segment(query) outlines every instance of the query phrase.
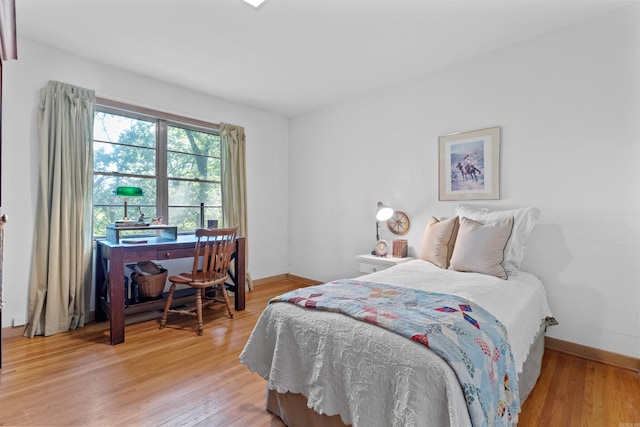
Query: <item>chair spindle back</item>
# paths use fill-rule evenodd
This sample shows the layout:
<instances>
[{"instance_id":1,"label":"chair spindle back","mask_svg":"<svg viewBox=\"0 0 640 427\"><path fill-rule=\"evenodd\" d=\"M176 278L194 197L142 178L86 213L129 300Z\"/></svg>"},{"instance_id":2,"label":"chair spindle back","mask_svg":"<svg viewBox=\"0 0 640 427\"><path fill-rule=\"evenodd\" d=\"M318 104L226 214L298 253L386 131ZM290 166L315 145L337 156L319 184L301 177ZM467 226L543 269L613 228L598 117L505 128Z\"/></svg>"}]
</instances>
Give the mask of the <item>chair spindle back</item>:
<instances>
[{"instance_id":1,"label":"chair spindle back","mask_svg":"<svg viewBox=\"0 0 640 427\"><path fill-rule=\"evenodd\" d=\"M235 241L238 227L215 229L197 229L195 234L198 239L196 244L192 276L204 282L218 281L223 278L227 277L232 255L235 249ZM200 267L200 260L202 257L202 264Z\"/></svg>"}]
</instances>

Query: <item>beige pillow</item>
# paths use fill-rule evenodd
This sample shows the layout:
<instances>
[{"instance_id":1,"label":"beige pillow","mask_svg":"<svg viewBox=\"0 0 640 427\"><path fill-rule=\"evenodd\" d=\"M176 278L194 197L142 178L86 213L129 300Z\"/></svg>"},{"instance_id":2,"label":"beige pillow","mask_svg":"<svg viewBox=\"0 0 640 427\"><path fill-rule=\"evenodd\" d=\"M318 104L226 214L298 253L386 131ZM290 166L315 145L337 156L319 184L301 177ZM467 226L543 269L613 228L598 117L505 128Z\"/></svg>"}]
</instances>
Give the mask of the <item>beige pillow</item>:
<instances>
[{"instance_id":1,"label":"beige pillow","mask_svg":"<svg viewBox=\"0 0 640 427\"><path fill-rule=\"evenodd\" d=\"M458 218L457 216L441 221L432 216L425 229L420 254L420 258L430 262L437 266L446 269L449 265L449 261L451 257L454 247L458 230Z\"/></svg>"},{"instance_id":2,"label":"beige pillow","mask_svg":"<svg viewBox=\"0 0 640 427\"><path fill-rule=\"evenodd\" d=\"M484 225L462 216L460 223L453 253L450 262L449 269L466 272L475 272L494 276L504 279L508 278L504 265L505 249L513 228L514 219L511 217L501 221Z\"/></svg>"}]
</instances>

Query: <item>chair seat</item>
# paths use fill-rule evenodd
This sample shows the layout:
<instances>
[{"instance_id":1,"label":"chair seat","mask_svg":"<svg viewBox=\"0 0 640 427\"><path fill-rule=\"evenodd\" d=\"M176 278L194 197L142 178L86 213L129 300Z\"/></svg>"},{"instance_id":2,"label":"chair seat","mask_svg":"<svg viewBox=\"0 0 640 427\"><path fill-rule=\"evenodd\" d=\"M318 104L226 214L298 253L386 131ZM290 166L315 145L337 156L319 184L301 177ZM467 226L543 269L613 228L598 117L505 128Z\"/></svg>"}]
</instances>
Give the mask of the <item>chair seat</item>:
<instances>
[{"instance_id":1,"label":"chair seat","mask_svg":"<svg viewBox=\"0 0 640 427\"><path fill-rule=\"evenodd\" d=\"M182 273L179 275L174 275L170 276L168 280L173 283L184 284L189 284L191 281L191 273Z\"/></svg>"},{"instance_id":2,"label":"chair seat","mask_svg":"<svg viewBox=\"0 0 640 427\"><path fill-rule=\"evenodd\" d=\"M193 273L181 273L178 275L174 275L169 277L170 282L179 284L188 285L194 287L205 287L214 286L224 282L228 280L229 276L225 274L225 275L221 277L214 280L205 280L201 274L198 274L194 277Z\"/></svg>"}]
</instances>

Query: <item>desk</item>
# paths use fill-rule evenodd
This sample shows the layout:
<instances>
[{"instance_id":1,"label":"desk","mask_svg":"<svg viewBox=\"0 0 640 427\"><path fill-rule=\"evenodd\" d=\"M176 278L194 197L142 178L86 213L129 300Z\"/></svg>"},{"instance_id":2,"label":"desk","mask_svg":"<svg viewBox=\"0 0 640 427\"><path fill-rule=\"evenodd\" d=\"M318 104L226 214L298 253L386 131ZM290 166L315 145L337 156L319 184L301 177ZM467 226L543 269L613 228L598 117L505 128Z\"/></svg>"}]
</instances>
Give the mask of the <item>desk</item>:
<instances>
[{"instance_id":1,"label":"desk","mask_svg":"<svg viewBox=\"0 0 640 427\"><path fill-rule=\"evenodd\" d=\"M141 261L187 258L193 258L196 239L195 235L183 235L174 240L170 240L162 237L146 238L149 242L142 244L128 244L116 243L105 240L97 240L95 271L96 295L95 313L96 322L110 320L110 340L112 346L124 342L125 313L131 313L151 310L158 306L164 307L164 301L160 300L140 303L125 308L124 272L125 264ZM235 292L234 306L236 311L245 310L245 237L237 237L233 263L235 273L232 286L226 286Z\"/></svg>"}]
</instances>

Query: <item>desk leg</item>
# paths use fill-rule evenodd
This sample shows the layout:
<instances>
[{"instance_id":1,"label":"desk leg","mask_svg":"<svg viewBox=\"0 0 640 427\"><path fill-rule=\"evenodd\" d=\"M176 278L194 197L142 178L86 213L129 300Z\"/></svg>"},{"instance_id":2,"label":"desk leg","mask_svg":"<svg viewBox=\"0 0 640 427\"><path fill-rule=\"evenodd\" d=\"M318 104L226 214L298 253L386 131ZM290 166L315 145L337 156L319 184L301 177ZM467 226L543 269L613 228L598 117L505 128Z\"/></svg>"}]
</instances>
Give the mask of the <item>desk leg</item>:
<instances>
[{"instance_id":1,"label":"desk leg","mask_svg":"<svg viewBox=\"0 0 640 427\"><path fill-rule=\"evenodd\" d=\"M125 306L124 295L124 263L123 259L124 253L124 249L120 247L111 249L109 276L109 310L110 332L110 339L111 345L115 345L124 342L124 310Z\"/></svg>"},{"instance_id":2,"label":"desk leg","mask_svg":"<svg viewBox=\"0 0 640 427\"><path fill-rule=\"evenodd\" d=\"M236 289L234 301L234 307L236 311L245 310L245 299L246 277L246 261L245 238L240 239L236 239L236 254L235 261L236 283Z\"/></svg>"}]
</instances>

